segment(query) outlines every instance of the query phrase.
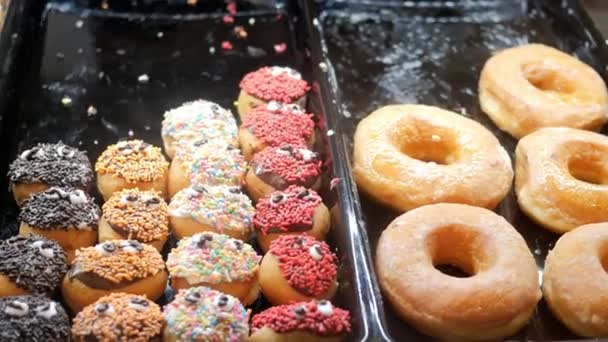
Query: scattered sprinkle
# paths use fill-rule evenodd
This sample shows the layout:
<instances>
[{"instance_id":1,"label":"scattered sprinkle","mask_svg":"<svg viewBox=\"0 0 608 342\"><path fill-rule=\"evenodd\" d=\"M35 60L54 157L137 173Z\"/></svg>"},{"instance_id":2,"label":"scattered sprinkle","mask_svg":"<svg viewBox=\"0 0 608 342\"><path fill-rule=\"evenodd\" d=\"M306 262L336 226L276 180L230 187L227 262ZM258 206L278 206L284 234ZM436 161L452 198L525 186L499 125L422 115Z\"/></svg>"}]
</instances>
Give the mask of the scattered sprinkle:
<instances>
[{"instance_id":1,"label":"scattered sprinkle","mask_svg":"<svg viewBox=\"0 0 608 342\"><path fill-rule=\"evenodd\" d=\"M279 54L280 54L284 53L287 49L287 44L285 43L282 43L274 45L274 50Z\"/></svg>"},{"instance_id":2,"label":"scattered sprinkle","mask_svg":"<svg viewBox=\"0 0 608 342\"><path fill-rule=\"evenodd\" d=\"M237 12L237 3L232 1L227 4L226 9L231 15L235 15Z\"/></svg>"},{"instance_id":3,"label":"scattered sprinkle","mask_svg":"<svg viewBox=\"0 0 608 342\"><path fill-rule=\"evenodd\" d=\"M328 68L327 64L324 62L320 62L319 65L320 69L324 72L326 72Z\"/></svg>"},{"instance_id":4,"label":"scattered sprinkle","mask_svg":"<svg viewBox=\"0 0 608 342\"><path fill-rule=\"evenodd\" d=\"M233 24L234 22L234 17L230 15L224 15L223 18L223 22L227 24Z\"/></svg>"},{"instance_id":5,"label":"scattered sprinkle","mask_svg":"<svg viewBox=\"0 0 608 342\"><path fill-rule=\"evenodd\" d=\"M67 107L67 106L71 106L72 103L72 99L68 96L64 96L61 101L62 104Z\"/></svg>"},{"instance_id":6,"label":"scattered sprinkle","mask_svg":"<svg viewBox=\"0 0 608 342\"><path fill-rule=\"evenodd\" d=\"M121 55L121 56L126 54L126 50L124 49L117 49L116 52L117 55Z\"/></svg>"},{"instance_id":7,"label":"scattered sprinkle","mask_svg":"<svg viewBox=\"0 0 608 342\"><path fill-rule=\"evenodd\" d=\"M213 55L214 53L215 55L215 47L211 46L210 48L209 46L209 53Z\"/></svg>"},{"instance_id":8,"label":"scattered sprinkle","mask_svg":"<svg viewBox=\"0 0 608 342\"><path fill-rule=\"evenodd\" d=\"M134 131L130 129L127 134L128 134L129 137L133 137L134 135Z\"/></svg>"},{"instance_id":9,"label":"scattered sprinkle","mask_svg":"<svg viewBox=\"0 0 608 342\"><path fill-rule=\"evenodd\" d=\"M257 20L253 17L251 17L250 19L249 17L248 24L251 26L255 25L256 21Z\"/></svg>"},{"instance_id":10,"label":"scattered sprinkle","mask_svg":"<svg viewBox=\"0 0 608 342\"><path fill-rule=\"evenodd\" d=\"M83 53L83 49L81 48L80 47L77 51L78 54L82 54Z\"/></svg>"},{"instance_id":11,"label":"scattered sprinkle","mask_svg":"<svg viewBox=\"0 0 608 342\"><path fill-rule=\"evenodd\" d=\"M326 134L327 134L328 137L332 136L336 133L331 129L329 129Z\"/></svg>"},{"instance_id":12,"label":"scattered sprinkle","mask_svg":"<svg viewBox=\"0 0 608 342\"><path fill-rule=\"evenodd\" d=\"M164 32L160 31L158 33L157 31L156 37L160 39L164 37Z\"/></svg>"},{"instance_id":13,"label":"scattered sprinkle","mask_svg":"<svg viewBox=\"0 0 608 342\"><path fill-rule=\"evenodd\" d=\"M222 49L228 51L233 49L233 44L229 41L223 41L221 44Z\"/></svg>"},{"instance_id":14,"label":"scattered sprinkle","mask_svg":"<svg viewBox=\"0 0 608 342\"><path fill-rule=\"evenodd\" d=\"M147 74L143 74L138 77L138 82L144 84L145 84L149 82L149 76Z\"/></svg>"},{"instance_id":15,"label":"scattered sprinkle","mask_svg":"<svg viewBox=\"0 0 608 342\"><path fill-rule=\"evenodd\" d=\"M79 29L83 27L84 22L81 20L77 20L75 23L75 27Z\"/></svg>"},{"instance_id":16,"label":"scattered sprinkle","mask_svg":"<svg viewBox=\"0 0 608 342\"><path fill-rule=\"evenodd\" d=\"M57 51L56 56L58 59L62 59L66 57L65 56L62 52L58 52Z\"/></svg>"},{"instance_id":17,"label":"scattered sprinkle","mask_svg":"<svg viewBox=\"0 0 608 342\"><path fill-rule=\"evenodd\" d=\"M98 112L97 108L92 105L90 105L87 110L87 115L90 116L94 116L99 113Z\"/></svg>"},{"instance_id":18,"label":"scattered sprinkle","mask_svg":"<svg viewBox=\"0 0 608 342\"><path fill-rule=\"evenodd\" d=\"M241 39L245 39L248 37L248 33L243 26L236 26L234 29L234 31L237 37Z\"/></svg>"},{"instance_id":19,"label":"scattered sprinkle","mask_svg":"<svg viewBox=\"0 0 608 342\"><path fill-rule=\"evenodd\" d=\"M332 189L336 188L340 181L340 178L333 178L330 182L330 190L334 190Z\"/></svg>"}]
</instances>

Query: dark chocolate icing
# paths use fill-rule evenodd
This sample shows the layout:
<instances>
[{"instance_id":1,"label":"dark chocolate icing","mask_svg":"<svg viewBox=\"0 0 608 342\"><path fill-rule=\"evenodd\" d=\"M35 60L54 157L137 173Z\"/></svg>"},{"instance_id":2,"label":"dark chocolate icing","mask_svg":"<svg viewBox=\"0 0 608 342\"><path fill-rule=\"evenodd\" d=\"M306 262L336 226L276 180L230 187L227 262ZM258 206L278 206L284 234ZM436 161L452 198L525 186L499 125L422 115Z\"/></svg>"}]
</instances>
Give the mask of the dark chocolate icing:
<instances>
[{"instance_id":1,"label":"dark chocolate icing","mask_svg":"<svg viewBox=\"0 0 608 342\"><path fill-rule=\"evenodd\" d=\"M127 286L142 279L134 279L130 281L122 281L118 283L113 282L93 272L85 272L80 269L76 263L68 272L68 276L70 280L77 279L83 283L87 286L91 288L106 290L110 291L119 289L123 287Z\"/></svg>"},{"instance_id":2,"label":"dark chocolate icing","mask_svg":"<svg viewBox=\"0 0 608 342\"><path fill-rule=\"evenodd\" d=\"M52 293L60 284L67 271L66 257L64 251L56 242L37 235L32 235L28 236L16 236L0 242L0 274L7 276L11 281L15 282L17 286L34 293Z\"/></svg>"},{"instance_id":3,"label":"dark chocolate icing","mask_svg":"<svg viewBox=\"0 0 608 342\"><path fill-rule=\"evenodd\" d=\"M62 228L65 229L73 228L82 229L89 227L96 228L100 217L101 211L92 198L81 190L66 188L52 187L43 192L37 193L23 202L23 204L19 219L32 227L49 230Z\"/></svg>"},{"instance_id":4,"label":"dark chocolate icing","mask_svg":"<svg viewBox=\"0 0 608 342\"><path fill-rule=\"evenodd\" d=\"M58 186L67 186L85 188L93 181L94 176L91 164L85 152L75 149L60 142L55 144L40 143L34 147L21 153L17 159L10 164L8 175L11 182L33 183L38 182Z\"/></svg>"},{"instance_id":5,"label":"dark chocolate icing","mask_svg":"<svg viewBox=\"0 0 608 342\"><path fill-rule=\"evenodd\" d=\"M69 319L65 311L60 304L40 295L25 295L23 296L6 297L0 299L0 341L47 342L64 341L68 341L70 336L70 330Z\"/></svg>"},{"instance_id":6,"label":"dark chocolate icing","mask_svg":"<svg viewBox=\"0 0 608 342\"><path fill-rule=\"evenodd\" d=\"M319 176L312 176L307 178L305 182L291 182L291 183L284 179L279 175L273 172L266 172L262 166L257 164L258 163L252 162L252 167L257 177L265 183L269 185L278 190L283 190L290 186L295 184L303 186L308 188L312 188Z\"/></svg>"}]
</instances>

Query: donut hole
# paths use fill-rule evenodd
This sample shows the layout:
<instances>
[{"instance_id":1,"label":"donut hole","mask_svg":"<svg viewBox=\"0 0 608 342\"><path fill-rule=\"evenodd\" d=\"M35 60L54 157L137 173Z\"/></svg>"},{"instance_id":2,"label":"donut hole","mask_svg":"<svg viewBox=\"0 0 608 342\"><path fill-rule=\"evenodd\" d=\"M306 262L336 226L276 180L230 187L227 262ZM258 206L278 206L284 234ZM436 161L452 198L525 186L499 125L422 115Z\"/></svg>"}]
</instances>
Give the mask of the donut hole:
<instances>
[{"instance_id":1,"label":"donut hole","mask_svg":"<svg viewBox=\"0 0 608 342\"><path fill-rule=\"evenodd\" d=\"M594 153L593 148L589 147L587 153L577 153L568 161L568 169L570 174L575 178L581 181L597 185L608 185L608 165L606 165L606 160L602 157L600 153Z\"/></svg>"},{"instance_id":2,"label":"donut hole","mask_svg":"<svg viewBox=\"0 0 608 342\"><path fill-rule=\"evenodd\" d=\"M569 94L575 92L575 87L572 81L565 76L553 66L545 62L536 62L532 63L529 63L523 66L522 71L528 82L541 91L554 93Z\"/></svg>"},{"instance_id":3,"label":"donut hole","mask_svg":"<svg viewBox=\"0 0 608 342\"><path fill-rule=\"evenodd\" d=\"M398 148L400 152L412 158L425 162L432 162L437 164L446 165L456 162L459 158L459 146L454 132L450 129L443 127L438 127L423 121L419 121L402 125L398 125L395 128L391 137L394 145Z\"/></svg>"},{"instance_id":4,"label":"donut hole","mask_svg":"<svg viewBox=\"0 0 608 342\"><path fill-rule=\"evenodd\" d=\"M488 267L491 262L491 257L487 252L479 232L469 227L457 225L449 225L436 230L427 238L427 247L434 267L441 272L450 276L462 278L471 277Z\"/></svg>"}]
</instances>

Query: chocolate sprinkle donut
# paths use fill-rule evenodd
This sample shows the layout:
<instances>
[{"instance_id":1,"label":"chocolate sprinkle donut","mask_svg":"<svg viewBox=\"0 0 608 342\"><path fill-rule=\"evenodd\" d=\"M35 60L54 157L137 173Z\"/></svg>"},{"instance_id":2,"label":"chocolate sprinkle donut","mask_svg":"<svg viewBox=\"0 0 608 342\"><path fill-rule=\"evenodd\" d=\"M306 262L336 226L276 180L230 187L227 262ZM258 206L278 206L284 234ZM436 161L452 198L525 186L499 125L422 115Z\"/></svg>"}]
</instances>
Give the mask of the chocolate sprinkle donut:
<instances>
[{"instance_id":1,"label":"chocolate sprinkle donut","mask_svg":"<svg viewBox=\"0 0 608 342\"><path fill-rule=\"evenodd\" d=\"M19 287L34 293L43 293L50 294L58 287L67 271L67 263L65 254L63 250L56 242L37 235L31 235L27 236L16 236L0 242L0 274L5 275Z\"/></svg>"},{"instance_id":2,"label":"chocolate sprinkle donut","mask_svg":"<svg viewBox=\"0 0 608 342\"><path fill-rule=\"evenodd\" d=\"M28 183L35 183L39 182L55 186L67 186L83 188L87 187L93 180L94 175L91 164L85 152L76 149L60 142L55 144L41 143L32 148L21 153L17 159L10 164L8 175L11 182Z\"/></svg>"},{"instance_id":3,"label":"chocolate sprinkle donut","mask_svg":"<svg viewBox=\"0 0 608 342\"><path fill-rule=\"evenodd\" d=\"M70 336L70 328L68 315L60 304L40 295L26 295L20 296L5 297L0 299L0 341L47 342L63 341L68 341Z\"/></svg>"},{"instance_id":4,"label":"chocolate sprinkle donut","mask_svg":"<svg viewBox=\"0 0 608 342\"><path fill-rule=\"evenodd\" d=\"M76 189L52 187L43 192L37 193L24 201L19 217L19 219L32 227L51 230L54 229L88 229L97 227L101 212L99 207L90 196L81 190Z\"/></svg>"}]
</instances>

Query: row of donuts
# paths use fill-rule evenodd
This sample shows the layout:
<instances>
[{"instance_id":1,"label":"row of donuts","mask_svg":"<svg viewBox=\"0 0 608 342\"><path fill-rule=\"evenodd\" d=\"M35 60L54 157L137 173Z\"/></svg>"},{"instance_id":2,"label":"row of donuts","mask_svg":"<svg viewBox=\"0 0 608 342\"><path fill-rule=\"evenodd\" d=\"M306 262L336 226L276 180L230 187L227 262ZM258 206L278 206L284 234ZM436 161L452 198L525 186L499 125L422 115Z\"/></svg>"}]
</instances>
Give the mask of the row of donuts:
<instances>
[{"instance_id":1,"label":"row of donuts","mask_svg":"<svg viewBox=\"0 0 608 342\"><path fill-rule=\"evenodd\" d=\"M608 117L608 98L605 85L595 71L574 58L549 47L529 45L505 50L497 54L486 63L480 83L480 100L482 108L500 128L520 139L515 150L515 173L508 154L493 134L479 123L455 113L433 107L420 105L394 105L377 109L358 124L354 139L353 174L360 189L379 202L406 213L398 217L383 231L377 247L376 268L383 293L402 318L424 333L446 340L494 340L510 336L527 324L543 294L554 315L576 334L591 337L608 336L608 314L605 308L606 246L608 242L608 189L605 185L605 162L608 158L608 137L582 129L599 129ZM540 290L536 263L523 237L502 217L484 208L494 209L511 190L514 177L517 200L523 212L545 228L563 234L547 257ZM436 265L454 265L467 275L465 280L439 272ZM577 74L590 82L583 86L570 77Z\"/></svg>"},{"instance_id":2,"label":"row of donuts","mask_svg":"<svg viewBox=\"0 0 608 342\"><path fill-rule=\"evenodd\" d=\"M147 295L152 299L159 298L167 279L161 257L156 249L135 240L111 240L115 237L126 239L154 235L153 231L161 230L160 238L141 242L155 242L157 249L161 249L166 239L167 219L173 227L171 203L167 206L163 199L162 179L171 180L171 173L165 178L166 162L158 149L140 141L127 141L111 146L102 154L96 166L99 192L107 199L99 225L99 239L106 242L79 251L64 281L62 291L66 302L75 311L105 294L114 292L103 287L118 287L120 292L130 292ZM300 232L316 227L321 238L328 232L328 211L314 191L290 183L296 182L302 177L285 181L288 187L283 191L272 192L258 201L258 205L266 207L259 221L274 236L265 240L273 254L268 253L260 268L260 286L265 282L273 289L264 293L292 295L307 301L293 307L298 321L306 317L306 322L289 323L285 318L281 318L283 327L271 330L284 333L296 330L302 330L325 336L344 335L350 328L348 312L332 307L328 301L319 302L321 315L315 314L316 305L307 305L309 296L332 297L336 289L336 257L325 243L306 236L286 236L272 243L281 233L290 229ZM44 200L64 200L57 207L71 213L87 213L89 222L99 218L99 208L92 210L93 201L80 189L51 186L57 184L86 188L87 179L92 179L83 164L81 151L59 144L42 144L21 154L9 171L15 198L23 205L22 213L28 208L39 218L53 217L55 210L39 210ZM260 259L250 246L224 235L204 233L182 240L167 261L172 285L177 288L194 278L196 283L203 276L223 290L222 276L227 276L236 283L249 273L257 274L257 265ZM225 188L222 194L241 194L232 186L208 186L192 185L184 190L187 199L207 194L211 198L223 198L216 190ZM68 214L65 229L57 222L35 232L66 231L78 232L78 228L92 228ZM86 179L65 177L71 167L87 175ZM26 173L33 167L56 177L47 178ZM77 235L66 233L64 241L68 247L79 240ZM266 295L273 304L280 304L281 296ZM214 106L216 111L221 107L207 102L195 101L196 105ZM316 155L310 152L301 154L311 157L309 161L318 162ZM216 146L214 142L206 141L190 151L209 145ZM293 286L297 288L282 292L278 286ZM249 286L246 296L253 292L257 296L256 286ZM56 158L60 165L43 166L34 164L53 163ZM31 238L44 240L45 245L52 242L32 234ZM160 187L159 191L138 189L141 184L143 189ZM279 306L272 309L277 313L286 307ZM125 181L136 189L123 188ZM238 293L248 286L236 286ZM12 261L19 264L21 257L14 257ZM214 230L222 231L226 225L221 225ZM21 276L13 277L9 281L21 280ZM38 206L30 201L38 198ZM189 259L192 264L184 265Z\"/></svg>"}]
</instances>

